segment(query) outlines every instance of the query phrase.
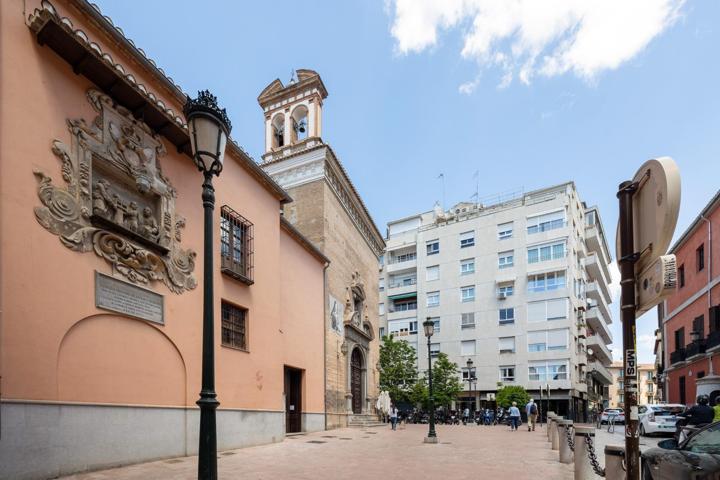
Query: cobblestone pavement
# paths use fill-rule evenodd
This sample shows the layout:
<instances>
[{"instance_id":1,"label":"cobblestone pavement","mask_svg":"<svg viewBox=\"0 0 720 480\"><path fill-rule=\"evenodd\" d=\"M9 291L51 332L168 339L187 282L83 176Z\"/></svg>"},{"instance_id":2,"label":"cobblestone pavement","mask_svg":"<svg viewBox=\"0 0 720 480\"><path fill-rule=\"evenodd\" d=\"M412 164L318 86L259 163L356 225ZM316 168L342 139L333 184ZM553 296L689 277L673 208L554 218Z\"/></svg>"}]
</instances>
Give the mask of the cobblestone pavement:
<instances>
[{"instance_id":1,"label":"cobblestone pavement","mask_svg":"<svg viewBox=\"0 0 720 480\"><path fill-rule=\"evenodd\" d=\"M572 465L563 465L558 462L557 452L553 452L547 442L545 431L528 432L522 428L517 432L512 432L505 426L490 427L471 425L448 426L442 425L437 428L439 443L435 445L423 444L423 439L427 432L427 425L401 425L396 432L387 427L335 430L291 437L280 443L222 452L218 455L219 475L221 479L333 479L342 478L382 480L401 479L450 478L454 480L483 478L520 480L525 479L570 480L573 476ZM197 457L183 457L64 477L65 480L135 480L196 479Z\"/></svg>"}]
</instances>

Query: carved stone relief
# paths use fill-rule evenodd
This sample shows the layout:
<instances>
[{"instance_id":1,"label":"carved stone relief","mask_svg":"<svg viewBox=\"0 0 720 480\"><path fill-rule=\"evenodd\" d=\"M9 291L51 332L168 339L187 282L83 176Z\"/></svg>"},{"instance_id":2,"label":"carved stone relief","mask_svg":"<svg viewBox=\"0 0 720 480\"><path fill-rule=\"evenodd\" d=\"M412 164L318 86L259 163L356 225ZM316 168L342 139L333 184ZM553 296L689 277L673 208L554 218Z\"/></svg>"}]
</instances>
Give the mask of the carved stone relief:
<instances>
[{"instance_id":1,"label":"carved stone relief","mask_svg":"<svg viewBox=\"0 0 720 480\"><path fill-rule=\"evenodd\" d=\"M146 125L135 120L127 109L114 105L111 98L91 88L86 96L98 115L89 126L84 119L66 121L72 137L70 148L58 139L53 142L52 150L61 162L62 177L66 184L64 188L55 185L45 172L33 171L39 182L38 195L43 206L35 207L35 216L41 225L59 238L66 247L79 252L93 251L131 281L136 283L163 282L172 292L179 293L197 287L193 273L196 254L193 250L180 248L181 231L185 226L185 218L175 212L176 192L161 170L158 158L166 153L163 145Z\"/></svg>"}]
</instances>

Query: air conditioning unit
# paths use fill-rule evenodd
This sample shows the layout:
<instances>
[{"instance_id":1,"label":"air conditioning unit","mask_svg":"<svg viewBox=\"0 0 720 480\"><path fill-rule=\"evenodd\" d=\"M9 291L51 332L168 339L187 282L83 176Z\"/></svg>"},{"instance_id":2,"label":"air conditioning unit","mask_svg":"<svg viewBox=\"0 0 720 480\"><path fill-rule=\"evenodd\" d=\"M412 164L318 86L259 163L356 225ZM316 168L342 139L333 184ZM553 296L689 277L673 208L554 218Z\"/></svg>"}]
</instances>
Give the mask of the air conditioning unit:
<instances>
[{"instance_id":1,"label":"air conditioning unit","mask_svg":"<svg viewBox=\"0 0 720 480\"><path fill-rule=\"evenodd\" d=\"M503 300L507 298L507 295L504 293L498 293L497 298L499 300Z\"/></svg>"},{"instance_id":2,"label":"air conditioning unit","mask_svg":"<svg viewBox=\"0 0 720 480\"><path fill-rule=\"evenodd\" d=\"M675 255L661 255L639 275L636 288L637 292L637 302L636 315L639 316L646 312L666 298L675 291L677 280L677 268Z\"/></svg>"}]
</instances>

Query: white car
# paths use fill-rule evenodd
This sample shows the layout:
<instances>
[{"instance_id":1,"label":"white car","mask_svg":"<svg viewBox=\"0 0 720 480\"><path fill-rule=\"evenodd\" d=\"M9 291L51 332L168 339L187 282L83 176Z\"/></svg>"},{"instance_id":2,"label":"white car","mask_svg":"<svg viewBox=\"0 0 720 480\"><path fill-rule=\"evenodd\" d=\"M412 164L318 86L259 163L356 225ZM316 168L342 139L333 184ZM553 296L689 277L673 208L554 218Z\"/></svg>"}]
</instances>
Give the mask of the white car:
<instances>
[{"instance_id":1,"label":"white car","mask_svg":"<svg viewBox=\"0 0 720 480\"><path fill-rule=\"evenodd\" d=\"M623 409L613 408L606 408L601 415L601 424L607 424L611 418L613 419L615 424L625 424L625 418Z\"/></svg>"},{"instance_id":2,"label":"white car","mask_svg":"<svg viewBox=\"0 0 720 480\"><path fill-rule=\"evenodd\" d=\"M673 434L676 430L676 416L685 411L686 407L680 404L647 404L638 406L639 422L639 433L644 436L657 433L662 433Z\"/></svg>"}]
</instances>

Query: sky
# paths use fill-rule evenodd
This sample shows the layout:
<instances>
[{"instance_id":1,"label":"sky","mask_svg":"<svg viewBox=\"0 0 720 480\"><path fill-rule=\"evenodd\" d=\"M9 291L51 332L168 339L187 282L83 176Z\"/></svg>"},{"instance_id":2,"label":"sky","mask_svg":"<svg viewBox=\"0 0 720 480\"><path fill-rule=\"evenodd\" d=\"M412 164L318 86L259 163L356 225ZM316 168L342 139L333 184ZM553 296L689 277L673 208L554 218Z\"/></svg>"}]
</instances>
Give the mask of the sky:
<instances>
[{"instance_id":1,"label":"sky","mask_svg":"<svg viewBox=\"0 0 720 480\"><path fill-rule=\"evenodd\" d=\"M439 173L445 174L445 207L470 199L476 188L473 173L480 172L479 198L486 200L574 180L582 200L599 208L613 256L618 204L615 196L619 182L630 179L646 159L670 155L678 164L682 179L682 199L675 239L683 232L720 186L720 2L709 0L416 0L292 1L256 2L168 0L96 0L100 8L188 93L209 88L227 110L233 124L232 137L258 160L264 149L263 115L255 99L275 77L287 84L293 69L308 68L319 72L329 92L323 108L323 140L332 146L347 170L382 233L388 221L430 209L443 196ZM638 319L638 354L641 362L653 362L655 310ZM622 338L617 298L613 305L614 358L620 359Z\"/></svg>"}]
</instances>

